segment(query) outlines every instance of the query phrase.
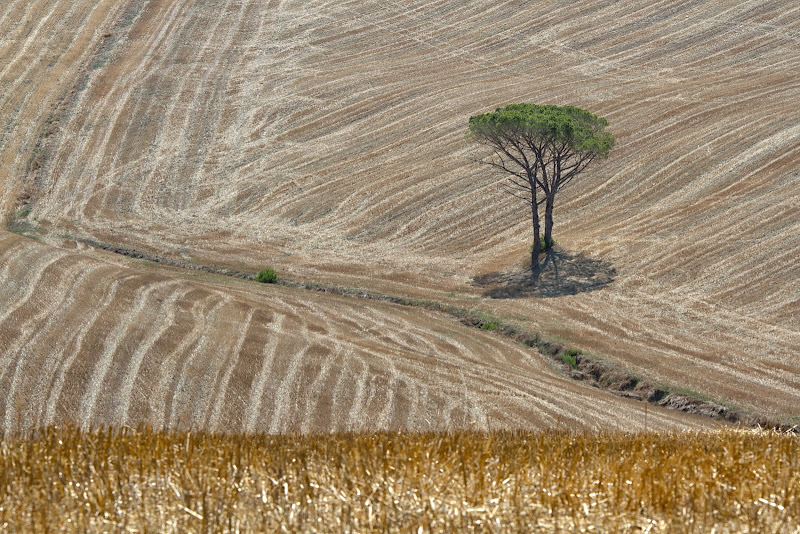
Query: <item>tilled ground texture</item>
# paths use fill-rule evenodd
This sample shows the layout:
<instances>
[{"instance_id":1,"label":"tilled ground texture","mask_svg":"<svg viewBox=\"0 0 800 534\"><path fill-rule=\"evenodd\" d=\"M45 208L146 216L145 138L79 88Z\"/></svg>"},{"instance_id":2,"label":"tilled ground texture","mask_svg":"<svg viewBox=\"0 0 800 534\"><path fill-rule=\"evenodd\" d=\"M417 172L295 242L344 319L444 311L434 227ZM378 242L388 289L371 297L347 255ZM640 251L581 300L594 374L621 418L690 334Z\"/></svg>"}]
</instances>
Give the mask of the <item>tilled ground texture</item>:
<instances>
[{"instance_id":1,"label":"tilled ground texture","mask_svg":"<svg viewBox=\"0 0 800 534\"><path fill-rule=\"evenodd\" d=\"M288 273L425 296L482 296L479 306L530 320L532 325L654 380L685 386L711 397L776 416L800 417L800 315L800 234L798 190L800 183L800 53L800 7L780 1L660 2L481 3L447 0L335 2L331 1L155 0L131 3L130 24L112 27L108 46L100 46L85 83L70 100L57 135L48 142L47 158L27 182L36 184L30 221L53 230L195 261L259 268L265 262ZM471 285L475 276L495 273L502 280L523 263L530 237L523 208L500 191L491 172L472 163L475 152L464 136L468 116L514 101L579 105L608 118L619 143L608 161L594 167L563 195L556 214L556 239L573 258L582 253L608 267L600 283L570 280L563 289L518 296L514 287L486 288Z\"/></svg>"},{"instance_id":2,"label":"tilled ground texture","mask_svg":"<svg viewBox=\"0 0 800 534\"><path fill-rule=\"evenodd\" d=\"M114 255L98 257L48 246L11 233L0 238L0 272L6 281L0 288L0 347L0 433L24 433L45 425L75 423L85 426L151 424L154 428L283 433L344 431L566 428L571 429L697 428L717 425L713 420L690 416L621 398L560 376L533 350L499 336L464 326L451 318L415 308L352 299L201 274L192 279L154 272L152 268Z\"/></svg>"},{"instance_id":3,"label":"tilled ground texture","mask_svg":"<svg viewBox=\"0 0 800 534\"><path fill-rule=\"evenodd\" d=\"M4 0L0 12L0 220L5 221L19 202L27 201L34 192L33 185L22 179L28 173L35 173L45 162L44 144L60 127L58 120L64 104L74 95L80 84L81 71L90 61L95 49L110 38L103 32L111 30L119 16L123 0Z\"/></svg>"},{"instance_id":4,"label":"tilled ground texture","mask_svg":"<svg viewBox=\"0 0 800 534\"><path fill-rule=\"evenodd\" d=\"M416 310L223 279L198 271L180 277L149 264L100 253L73 240L53 239L59 249L2 231L0 239L0 429L7 433L25 432L45 424L118 425L148 423L157 427L266 432L406 429L419 430L470 428L686 428L709 423L618 399L560 378L532 351L492 335L469 330L449 318ZM178 29L223 4L196 3L197 11L186 9L187 4L138 0L129 2L23 1L5 3L0 17L2 69L2 213L13 229L26 233L48 221L30 213L65 193L56 162L68 151L66 146L126 120L153 120L159 128L169 113L122 114L102 118L97 127L73 130L82 108L96 97L104 76L122 76L106 88L128 88L148 102L156 95L137 88L138 76L160 76L164 71L150 65L128 71L124 59L133 51L155 60L177 34L193 40L204 33ZM121 214L112 208L99 217L76 213L74 221L53 218L50 237L75 229L117 229ZM258 31L231 32L246 40L265 31L269 21L254 15L273 12L276 6L232 5L246 8L247 22L259 22ZM222 232L211 239L207 252L220 249L222 258L231 262L242 250L221 246ZM203 236L197 227L179 221L190 212L173 213L174 237L186 231ZM230 23L230 10L215 11L218 29ZM202 99L215 75L208 75L197 98ZM174 243L168 239L154 252L169 253ZM90 173L96 163L89 154L83 164ZM71 193L76 198L87 191L83 184ZM139 149L122 150L137 161ZM182 146L186 143L178 132L173 139ZM187 262L192 259L186 252L176 257ZM186 56L187 66L202 60ZM240 41L220 41L225 47Z\"/></svg>"}]
</instances>

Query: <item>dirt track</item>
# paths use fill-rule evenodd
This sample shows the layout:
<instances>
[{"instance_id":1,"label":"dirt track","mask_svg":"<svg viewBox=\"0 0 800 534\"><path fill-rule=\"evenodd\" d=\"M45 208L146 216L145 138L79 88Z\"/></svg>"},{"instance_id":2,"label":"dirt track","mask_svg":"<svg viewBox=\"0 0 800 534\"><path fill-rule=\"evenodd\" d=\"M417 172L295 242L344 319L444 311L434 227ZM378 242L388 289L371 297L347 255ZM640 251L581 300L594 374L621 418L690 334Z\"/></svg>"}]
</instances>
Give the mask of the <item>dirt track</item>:
<instances>
[{"instance_id":1,"label":"dirt track","mask_svg":"<svg viewBox=\"0 0 800 534\"><path fill-rule=\"evenodd\" d=\"M799 142L800 10L780 2L578 3L542 7L502 1L486 6L456 1L382 2L273 2L155 0L131 4L129 24L110 27L109 44L93 59L86 83L73 99L49 148L30 219L58 233L92 237L179 258L257 269L266 263L298 276L458 302L527 320L528 324L652 378L773 415L800 416L800 318ZM619 143L612 156L566 193L556 212L556 238L568 251L583 252L616 268L614 283L601 290L556 298L473 299L485 290L471 284L473 276L518 268L527 250L528 226L517 205L499 192L487 170L469 163L474 150L463 137L468 116L503 104L520 101L579 105L608 118ZM33 181L9 175L4 183L7 200ZM84 45L94 45L109 25L102 19ZM21 169L23 159L8 145L1 153ZM35 135L13 140L32 154ZM3 103L3 120L14 110ZM3 94L22 95L18 86Z\"/></svg>"}]
</instances>

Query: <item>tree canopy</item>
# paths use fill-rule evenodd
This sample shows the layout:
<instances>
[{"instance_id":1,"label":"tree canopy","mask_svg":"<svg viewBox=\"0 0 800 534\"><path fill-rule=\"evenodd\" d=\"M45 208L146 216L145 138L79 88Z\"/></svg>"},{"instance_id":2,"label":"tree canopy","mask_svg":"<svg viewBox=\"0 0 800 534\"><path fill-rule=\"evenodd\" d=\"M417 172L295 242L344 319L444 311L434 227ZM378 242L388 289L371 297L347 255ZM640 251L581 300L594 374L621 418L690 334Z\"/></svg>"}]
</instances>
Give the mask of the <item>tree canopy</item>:
<instances>
[{"instance_id":1,"label":"tree canopy","mask_svg":"<svg viewBox=\"0 0 800 534\"><path fill-rule=\"evenodd\" d=\"M556 194L595 159L607 157L615 142L613 135L605 131L608 121L578 107L522 103L508 105L493 112L469 117L469 133L474 140L492 149L493 155L479 161L501 170L509 175L506 185L509 193L529 201L534 235L530 266L535 272L538 268L538 257L541 251L539 206L545 203L545 227L544 238L545 250L552 247L553 208Z\"/></svg>"}]
</instances>

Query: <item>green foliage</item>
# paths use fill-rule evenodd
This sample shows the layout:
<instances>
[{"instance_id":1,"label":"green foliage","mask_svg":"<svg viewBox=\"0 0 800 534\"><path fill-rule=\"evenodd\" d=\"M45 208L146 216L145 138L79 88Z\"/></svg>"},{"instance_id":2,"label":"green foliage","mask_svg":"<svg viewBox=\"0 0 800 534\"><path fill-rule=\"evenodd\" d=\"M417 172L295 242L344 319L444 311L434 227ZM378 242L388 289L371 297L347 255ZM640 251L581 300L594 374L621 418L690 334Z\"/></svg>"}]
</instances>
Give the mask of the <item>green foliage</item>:
<instances>
[{"instance_id":1,"label":"green foliage","mask_svg":"<svg viewBox=\"0 0 800 534\"><path fill-rule=\"evenodd\" d=\"M481 329L489 331L493 331L497 329L499 325L497 322L489 321L481 323Z\"/></svg>"},{"instance_id":2,"label":"green foliage","mask_svg":"<svg viewBox=\"0 0 800 534\"><path fill-rule=\"evenodd\" d=\"M581 350L577 349L567 349L559 355L562 362L568 365L573 369L577 369L578 365L577 357L583 354Z\"/></svg>"},{"instance_id":3,"label":"green foliage","mask_svg":"<svg viewBox=\"0 0 800 534\"><path fill-rule=\"evenodd\" d=\"M531 147L546 145L565 144L574 152L605 158L613 147L615 140L612 134L604 130L609 121L580 108L572 106L540 105L525 103L507 105L492 112L470 117L469 122L469 132L475 139L496 142L503 139L514 138Z\"/></svg>"},{"instance_id":4,"label":"green foliage","mask_svg":"<svg viewBox=\"0 0 800 534\"><path fill-rule=\"evenodd\" d=\"M275 283L277 280L277 275L275 271L271 268L267 268L260 271L259 272L255 279L257 282L266 283Z\"/></svg>"},{"instance_id":5,"label":"green foliage","mask_svg":"<svg viewBox=\"0 0 800 534\"><path fill-rule=\"evenodd\" d=\"M561 354L561 361L566 364L568 364L572 369L577 368L577 361L574 354L572 354L572 349Z\"/></svg>"},{"instance_id":6,"label":"green foliage","mask_svg":"<svg viewBox=\"0 0 800 534\"><path fill-rule=\"evenodd\" d=\"M545 252L551 248L552 247L549 247L548 248L543 235L540 235L539 241L540 243L540 250L541 252ZM554 248L557 244L556 240L551 238L552 240L552 245ZM529 251L533 252L533 244L531 244L529 248Z\"/></svg>"},{"instance_id":7,"label":"green foliage","mask_svg":"<svg viewBox=\"0 0 800 534\"><path fill-rule=\"evenodd\" d=\"M30 222L28 218L31 212L31 204L25 204L25 205L18 207L12 214L8 221L7 229L13 232L25 235L36 231L34 225Z\"/></svg>"}]
</instances>

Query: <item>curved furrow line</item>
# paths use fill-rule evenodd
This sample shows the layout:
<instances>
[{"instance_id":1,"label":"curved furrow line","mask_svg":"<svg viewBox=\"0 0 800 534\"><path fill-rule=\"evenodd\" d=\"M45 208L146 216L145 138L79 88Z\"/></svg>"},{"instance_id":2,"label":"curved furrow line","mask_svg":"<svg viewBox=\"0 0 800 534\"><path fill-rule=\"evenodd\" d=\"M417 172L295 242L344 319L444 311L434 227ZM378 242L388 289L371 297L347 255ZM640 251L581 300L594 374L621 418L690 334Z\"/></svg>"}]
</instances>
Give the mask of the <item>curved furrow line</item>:
<instances>
[{"instance_id":1,"label":"curved furrow line","mask_svg":"<svg viewBox=\"0 0 800 534\"><path fill-rule=\"evenodd\" d=\"M0 325L3 325L4 337L13 347L13 340L8 334L15 330L19 331L20 327L16 324L19 320L19 315L28 310L32 310L29 314L40 319L45 317L57 305L56 301L37 289L42 280L47 278L47 272L54 271L54 275L60 274L57 264L66 257L67 253L52 253L55 251L48 251L52 254L43 262L37 264L38 270L31 269L33 276L26 280L22 278L28 285L22 286L26 291L17 293L18 298L8 303L0 314ZM4 352L0 356L0 379L1 381L8 371L8 367L12 361L10 352ZM77 275L74 271L67 274L66 279ZM15 340L22 333L13 336Z\"/></svg>"},{"instance_id":2,"label":"curved furrow line","mask_svg":"<svg viewBox=\"0 0 800 534\"><path fill-rule=\"evenodd\" d=\"M88 388L81 401L78 416L82 426L88 428L93 418L97 403L110 369L115 359L115 355L120 354L124 349L130 356L130 346L123 343L129 332L132 324L145 309L151 294L162 287L168 286L171 282L167 280L146 286L143 290L136 291L136 296L131 305L129 311L125 312L123 317L118 318L113 328L106 336L101 354L97 355L87 384Z\"/></svg>"},{"instance_id":3,"label":"curved furrow line","mask_svg":"<svg viewBox=\"0 0 800 534\"><path fill-rule=\"evenodd\" d=\"M0 289L3 300L3 308L0 312L0 324L4 323L14 312L15 308L24 304L35 291L35 286L44 275L43 273L49 265L61 259L64 255L54 254L52 250L40 248L33 249L28 246L28 241L6 232L0 232L0 264L5 275L0 279L3 283ZM27 263L19 262L20 257L25 258ZM31 266L39 266L39 269L31 268ZM41 265L46 260L47 264Z\"/></svg>"},{"instance_id":4,"label":"curved furrow line","mask_svg":"<svg viewBox=\"0 0 800 534\"><path fill-rule=\"evenodd\" d=\"M167 297L160 304L157 315L159 319L148 332L146 337L136 346L136 350L131 355L122 375L121 385L115 389L115 396L118 401L112 417L113 424L120 425L127 424L131 419L129 415L131 400L135 386L141 392L144 388L146 377L140 376L140 369L145 358L148 354L152 354L157 340L163 337L169 328L174 324L176 313L175 309L177 301L184 299L190 290L184 287L174 287Z\"/></svg>"},{"instance_id":5,"label":"curved furrow line","mask_svg":"<svg viewBox=\"0 0 800 534\"><path fill-rule=\"evenodd\" d=\"M472 390L484 398L504 399L508 405L513 398L515 404L519 404L527 410L531 410L537 419L543 419L552 422L564 417L580 400L574 401L570 400L574 392L574 388L567 379L548 373L543 366L528 365L512 370L506 365L499 365L495 368L480 372L467 367L467 382ZM536 377L535 383L529 384L518 380L519 376ZM451 383L457 382L459 377L451 375ZM459 375L463 374L462 367L456 364ZM488 409L489 403L483 400ZM586 402L587 408L592 402ZM576 425L581 423L576 419ZM534 356L526 355L529 359ZM566 393L573 390L571 394Z\"/></svg>"},{"instance_id":6,"label":"curved furrow line","mask_svg":"<svg viewBox=\"0 0 800 534\"><path fill-rule=\"evenodd\" d=\"M182 364L185 357L200 340L206 329L203 310L209 305L213 306L218 303L217 296L195 287L188 295L180 303L174 325L164 337L169 343L164 349L162 360L158 362L148 361L147 369L143 364L141 372L147 376L153 376L153 382L157 382L143 402L143 406L136 410L146 414L146 420L152 421L154 428L169 429L169 421L172 414L172 402L176 393L174 386L179 377L177 370Z\"/></svg>"},{"instance_id":7,"label":"curved furrow line","mask_svg":"<svg viewBox=\"0 0 800 534\"><path fill-rule=\"evenodd\" d=\"M225 344L226 335L217 328L211 330L219 335L211 336L209 330L211 325L219 325L219 319L225 307L231 300L228 296L218 294L216 303L202 315L202 321L205 326L204 331L193 345L192 349L182 360L177 373L177 380L173 380L174 384L172 397L168 405L168 414L169 428L198 428L202 426L211 402L211 396L216 393L210 389L209 377L211 364L219 370L218 364L219 343ZM203 358L207 354L212 358Z\"/></svg>"},{"instance_id":8,"label":"curved furrow line","mask_svg":"<svg viewBox=\"0 0 800 534\"><path fill-rule=\"evenodd\" d=\"M203 116L216 114L211 106L219 100L219 95L214 94L209 98L205 91L209 85L209 79L220 72L228 69L223 62L242 22L244 5L239 7L239 15L235 24L231 24L224 32L218 31L224 19L211 15L214 21L209 29L202 21L196 21L192 18L186 17L188 24L175 30L175 35L184 37L203 33L207 35L205 42L195 47L197 51L211 50L212 57L208 58L201 57L193 61L195 68L186 73L181 82L175 87L174 94L179 96L173 100L173 105L167 108L161 118L166 127L160 129L153 144L157 146L163 146L165 137L175 131L183 132L179 146L174 148L173 158L185 162L195 158L190 158L189 151L202 151L206 143L189 143L187 138L192 138L201 135L193 133L193 126L198 120L197 107L203 107L199 114L200 124L210 123L214 125L217 121L212 118L203 120ZM233 2L228 2L223 6L214 8L214 14L218 8L228 13ZM175 61L167 55L170 61L162 61L162 68L166 68ZM167 169L166 175L174 174L175 169ZM179 47L169 50L175 54L179 53ZM171 128L174 122L183 123ZM200 99L207 100L201 106ZM154 65L155 69L159 69L160 65ZM181 117L175 117L179 112ZM133 206L139 206L135 201ZM197 29L192 28L196 23Z\"/></svg>"},{"instance_id":9,"label":"curved furrow line","mask_svg":"<svg viewBox=\"0 0 800 534\"><path fill-rule=\"evenodd\" d=\"M466 348L463 352L455 352L461 356L456 360L441 360L437 354L430 353L417 363L412 353L404 352L400 353L383 351L370 353L376 363L381 362L377 367L381 369L399 367L392 374L396 376L398 372L407 377L426 377L425 382L430 382L432 377L436 377L436 381L426 387L435 392L432 398L437 399L441 397L444 406L454 407L459 404L463 407L464 400L477 399L474 395L468 392L463 397L459 384L463 385L464 369L468 369L470 389L484 395L493 390L496 395L507 396L514 390L528 398L526 404L542 402L541 393L523 392L519 389L518 376L530 376L531 366L526 364L522 373L514 372L506 378L499 378L504 375L499 371L500 367L493 369L491 376L471 371L469 355L475 352ZM481 402L474 402L474 407L464 412L481 421L482 415ZM498 351L497 366L508 366L508 355ZM539 376L537 380L537 388L541 388L549 380L549 376ZM484 357L474 363L480 366L493 361ZM558 379L555 389L560 391L564 386L564 379ZM546 401L538 415L547 413L546 406L553 406ZM432 375L428 369L434 361L437 369ZM388 392L394 391L392 387L387 387ZM373 404L378 403L373 398Z\"/></svg>"},{"instance_id":10,"label":"curved furrow line","mask_svg":"<svg viewBox=\"0 0 800 534\"><path fill-rule=\"evenodd\" d=\"M1 42L6 43L14 42L18 39L14 38L18 29L22 26L29 17L36 3L24 0L9 0L5 10L0 13L0 27L4 28L4 33ZM3 48L0 52L1 53L7 50Z\"/></svg>"},{"instance_id":11,"label":"curved furrow line","mask_svg":"<svg viewBox=\"0 0 800 534\"><path fill-rule=\"evenodd\" d=\"M216 393L213 407L205 425L215 431L224 431L226 422L221 419L221 415L223 407L231 381L232 375L243 349L245 341L248 335L255 312L255 308L250 308L247 313L246 317L239 329L237 340L233 345L229 355L222 361L221 365L225 370L221 378L218 378L213 389Z\"/></svg>"},{"instance_id":12,"label":"curved furrow line","mask_svg":"<svg viewBox=\"0 0 800 534\"><path fill-rule=\"evenodd\" d=\"M128 112L117 114L107 128L109 134L100 147L106 147L112 133L118 138L120 147L107 156L108 163L102 162L98 163L98 174L105 177L104 182L95 194L102 194L100 206L107 205L110 192L116 195L115 203L120 204L122 198L129 198L135 195L124 196L123 173L128 166L142 165L141 156L143 149L158 146L154 139L161 135L165 129L157 129L154 117L159 117L164 124L169 125L174 109L167 109L157 97L161 95L159 80L169 64L176 62L180 49L168 47L173 35L179 34L184 24L196 22L193 18L185 17L186 2L173 2L170 10L163 10L152 15L156 23L161 22L162 30L156 38L150 42L148 52L155 52L163 46L168 49L163 53L153 56L149 53L142 55L135 59L137 68L127 77L142 84L138 95ZM173 95L184 95L183 87L180 83ZM190 71L181 83L188 83L193 76ZM132 199L124 205L131 205L127 209L138 208ZM115 107L112 99L105 107ZM135 119L125 121L128 116ZM213 35L213 29L207 33ZM122 112L125 107L118 107ZM199 26L196 31L201 34ZM84 203L83 212L87 208Z\"/></svg>"},{"instance_id":13,"label":"curved furrow line","mask_svg":"<svg viewBox=\"0 0 800 534\"><path fill-rule=\"evenodd\" d=\"M328 412L329 420L337 422L338 428L342 431L351 431L349 417L354 403L357 381L354 381L354 374L350 369L351 363L357 361L354 355L354 348L344 345L341 351L338 365L334 369L335 376L330 389L330 411Z\"/></svg>"},{"instance_id":14,"label":"curved furrow line","mask_svg":"<svg viewBox=\"0 0 800 534\"><path fill-rule=\"evenodd\" d=\"M6 63L4 68L0 69L0 79L4 78L18 63L22 63L28 66L21 68L21 76L25 76L34 69L36 62L29 59L36 51L29 51L30 48L39 48L41 39L40 35L56 13L57 9L62 6L55 4L45 15L38 18L36 25L32 28L28 29L24 38L24 42L20 48L15 50L11 60ZM23 80L18 78L7 93L12 95L14 90ZM37 13L41 13L41 8L37 6L30 6L26 14L30 13L31 9L35 9ZM69 10L65 15L60 15L59 18L63 17L66 18L75 6L68 6ZM24 28L28 26L23 19L21 26Z\"/></svg>"},{"instance_id":15,"label":"curved furrow line","mask_svg":"<svg viewBox=\"0 0 800 534\"><path fill-rule=\"evenodd\" d=\"M723 285L728 289L744 289L760 280L767 283L766 276L785 266L785 262L779 261L781 257L791 258L791 252L797 249L791 244L797 241L798 233L795 225L787 225L786 221L791 219L791 211L781 206L776 206L766 199L763 204L755 194L751 193L752 198L742 205L750 215L737 218L736 223L732 224L717 217L711 218L696 224L711 242L725 243L727 236L736 233L747 237L740 242L725 244L731 250L722 258L736 263L730 268L737 267L741 268L722 279L714 277L704 284L706 292L715 293L719 285ZM710 266L721 267L715 264L714 249L700 251L696 257L681 260L687 272L701 273ZM669 271L670 259L665 253L653 250L651 268L658 267L664 272ZM704 281L704 277L696 275L684 281L683 285ZM750 269L740 269L748 266L756 268L761 265L760 274L754 276ZM769 267L763 268L764 260L769 260ZM787 282L791 285L792 277L786 277ZM752 299L755 303L759 299Z\"/></svg>"},{"instance_id":16,"label":"curved furrow line","mask_svg":"<svg viewBox=\"0 0 800 534\"><path fill-rule=\"evenodd\" d=\"M330 416L333 411L332 398L331 377L341 365L343 349L336 343L333 348L326 347L314 354L313 350L309 350L308 357L317 360L318 369L313 373L308 373L306 377L309 384L307 388L302 389L302 395L298 395L302 406L298 406L297 425L299 432L306 434L312 432L323 432L340 423ZM311 348L325 346L318 344L325 342L319 341Z\"/></svg>"},{"instance_id":17,"label":"curved furrow line","mask_svg":"<svg viewBox=\"0 0 800 534\"><path fill-rule=\"evenodd\" d=\"M121 283L125 282L127 278L115 278L105 288L105 294L100 301L98 297L93 313L83 316L82 325L74 335L68 347L73 349L68 353L65 346L64 354L59 361L53 374L53 380L48 390L45 415L42 422L46 425L57 424L57 412L63 413L63 420L69 420L72 414L70 409L62 399L62 393L67 385L70 390L76 387L75 383L68 384L66 378L79 354L81 354L83 345L89 332L94 329L98 320L105 315L112 304ZM75 397L73 391L68 391L67 395L70 400ZM95 292L96 297L100 296Z\"/></svg>"},{"instance_id":18,"label":"curved furrow line","mask_svg":"<svg viewBox=\"0 0 800 534\"><path fill-rule=\"evenodd\" d=\"M286 318L284 315L278 315L273 317L270 325L268 342L264 345L261 357L261 366L253 381L246 407L243 420L243 430L246 432L252 432L256 431L260 416L263 417L261 413L261 407L268 379L272 377L274 364L277 357L277 348L280 341L280 334L283 330L283 323Z\"/></svg>"},{"instance_id":19,"label":"curved furrow line","mask_svg":"<svg viewBox=\"0 0 800 534\"><path fill-rule=\"evenodd\" d=\"M63 328L64 322L69 320L69 314L64 312L74 308L75 301L88 289L87 278L91 279L102 266L96 265L87 265L82 262L75 262L65 269L55 263L53 268L58 270L63 282L56 284L54 279L49 279L45 282L51 296L49 303L50 307L43 306L41 302L27 302L15 310L12 317L4 324L7 329L10 322L18 332L18 337L8 338L7 353L10 358L18 357L30 345L36 346L49 334L56 332L60 334L66 333L58 330ZM71 256L70 261L77 259ZM25 308L31 308L30 312Z\"/></svg>"},{"instance_id":20,"label":"curved furrow line","mask_svg":"<svg viewBox=\"0 0 800 534\"><path fill-rule=\"evenodd\" d=\"M754 302L740 315L755 317L761 307L771 304L768 297L771 291L797 288L797 278L790 274L798 268L793 259L797 257L800 232L795 224L793 242L786 243L782 237L754 233L753 237L738 244L739 251L728 256L737 261L733 267L739 267L741 271L725 277L707 276L704 293L714 297L721 303L729 307ZM702 273L705 268L702 261L684 262L694 272ZM780 212L775 215L779 224L784 221L785 214ZM762 219L754 217L751 226L757 228ZM687 280L683 285L688 286L693 280ZM764 299L759 299L757 294L751 292L759 292ZM777 279L787 280L779 285Z\"/></svg>"},{"instance_id":21,"label":"curved furrow line","mask_svg":"<svg viewBox=\"0 0 800 534\"><path fill-rule=\"evenodd\" d=\"M44 414L44 419L49 422L53 422L56 411L64 408L60 397L65 381L65 375L69 371L76 354L80 351L84 336L93 325L100 314L106 310L116 292L118 283L122 280L116 279L108 286L104 300L97 305L98 301L94 299L93 304L97 307L97 311L92 315L75 314L74 308L82 308L87 299L87 294L81 294L79 303L63 310L64 315L77 315L72 321L81 321L76 333L69 336L61 349L49 342L31 346L33 350L47 356L48 360L55 360L55 366L51 363L45 364L46 369L52 366L49 383L46 391L47 396ZM94 295L99 296L96 290L104 285L100 283L104 278L100 273L101 269L97 269L91 280ZM36 290L57 296L61 295L47 286L38 286ZM57 330L56 334L61 337L65 324L53 325ZM32 426L36 423L35 419L26 420L26 425ZM31 356L20 355L18 362ZM36 391L36 395L40 395L46 392ZM5 429L12 429L10 425ZM93 300L90 295L88 300Z\"/></svg>"},{"instance_id":22,"label":"curved furrow line","mask_svg":"<svg viewBox=\"0 0 800 534\"><path fill-rule=\"evenodd\" d=\"M629 224L640 224L647 219L657 224L660 219L654 219L648 210L659 210L671 200L680 198L684 192L668 185L674 180L672 171L673 167L678 168L685 162L691 162L691 158L704 153L708 154L711 147L729 136L733 137L740 131L745 131L748 125L742 124L726 131L723 135L715 135L706 142L690 149L681 151L675 158L670 158L668 163L660 166L659 170L648 176L646 181L639 179L636 184L625 183L619 184L626 189L622 194L614 195L615 201L623 205L636 206L637 212L636 218L632 221L626 220L619 223L615 229L622 228ZM709 110L699 110L672 126L665 126L653 132L653 135L664 136L667 129L674 129L678 132L686 128L680 125L696 119L711 115L728 106L725 104ZM593 211L598 212L603 210L612 199L595 203ZM672 191L669 197L665 197L660 191ZM576 203L582 203L586 198L577 197ZM676 183L681 184L687 182L685 178ZM726 162L721 165L735 165L735 163ZM630 178L631 183L640 177ZM646 201L652 198L652 203L648 205Z\"/></svg>"},{"instance_id":23,"label":"curved furrow line","mask_svg":"<svg viewBox=\"0 0 800 534\"><path fill-rule=\"evenodd\" d=\"M687 194L697 197L698 188L688 183L683 189L677 189L663 200L658 201L650 206L637 208L635 215L618 221L610 226L611 230L617 232L628 232L640 235L654 234L665 231L681 231L680 227L676 228L675 221L681 221L674 207L676 204L684 209L693 210L694 206L686 200ZM722 179L727 171L723 167L731 164L721 162L716 164L716 169L706 171L707 178L703 180L707 185L706 199L702 197L697 200L703 202L704 207L708 205L707 197L716 200L721 209L717 211L720 217L728 217L730 212L731 197L724 196L725 189L736 188L742 192L742 185L749 182L739 179L735 181ZM669 214L670 219L663 218L665 214ZM716 213L707 209L706 213ZM598 214L598 209L592 211Z\"/></svg>"},{"instance_id":24,"label":"curved furrow line","mask_svg":"<svg viewBox=\"0 0 800 534\"><path fill-rule=\"evenodd\" d=\"M372 332L380 332L373 338L374 342L380 342L382 348L388 354L400 349L424 353L429 352L429 346L425 338L427 332L415 323L412 317L406 314L404 309L389 317L382 317L377 313L371 310L361 310L349 308L347 318L342 317L337 321L338 325L349 326L346 330L339 327L342 336L346 338L355 333L364 331L364 327L360 323L370 324Z\"/></svg>"},{"instance_id":25,"label":"curved furrow line","mask_svg":"<svg viewBox=\"0 0 800 534\"><path fill-rule=\"evenodd\" d=\"M374 421L379 428L391 428L392 413L397 409L397 403L395 399L400 377L396 363L392 358L385 358L385 364L381 366L381 371L380 375L385 378L385 386L381 391L383 394L383 398L377 401L375 409L369 412L374 415Z\"/></svg>"},{"instance_id":26,"label":"curved furrow line","mask_svg":"<svg viewBox=\"0 0 800 534\"><path fill-rule=\"evenodd\" d=\"M62 292L49 291L58 296L57 307L49 308L39 308L39 314L27 318L19 328L21 335L15 339L10 339L6 345L9 358L17 361L10 376L10 384L6 389L6 399L12 399L18 404L17 409L25 408L16 415L23 421L38 421L46 409L48 388L55 378L58 368L51 364L63 357L69 335L68 326L75 322L74 311L76 301L81 293L89 289L86 279L90 279L93 285L92 276L99 270L99 266L82 266ZM5 428L9 428L15 416L6 406ZM25 400L20 403L17 393L18 389L32 393L25 396ZM0 374L0 384L4 381ZM12 348L19 347L18 351ZM79 328L79 324L73 325Z\"/></svg>"},{"instance_id":27,"label":"curved furrow line","mask_svg":"<svg viewBox=\"0 0 800 534\"><path fill-rule=\"evenodd\" d=\"M108 146L119 120L133 96L128 89L133 80L140 78L146 65L140 60L133 68L123 68L117 63L109 67L109 75L120 76L120 84L110 83L91 77L87 87L73 106L75 110L87 110L86 116L82 120L77 112L73 112L72 121L79 121L76 127L80 130L89 129L93 131L97 125L106 124L105 133L101 140L95 141L94 136L81 135L82 141L74 138L65 138L66 148L84 155L79 159L70 156L70 152L62 153L64 161L56 156L49 173L51 180L49 189L56 197L60 196L73 199L72 213L76 215L85 213L87 204L93 196L103 191L102 183L98 192L97 173L103 160L107 157L104 147ZM174 24L180 12L181 2L174 2L161 28L153 34L149 42L138 42L143 36L139 33L131 39L136 45L142 56L151 57L169 34L169 28ZM88 182L76 189L60 177L76 172L87 179L88 168ZM93 99L104 101L111 100L117 104L110 114L105 114L107 106L88 104ZM43 206L38 202L36 207L46 213L59 207L51 205ZM80 142L71 147L70 142ZM72 190L72 195L67 194L66 190Z\"/></svg>"},{"instance_id":28,"label":"curved furrow line","mask_svg":"<svg viewBox=\"0 0 800 534\"><path fill-rule=\"evenodd\" d=\"M247 423L246 413L250 408L250 395L260 370L265 363L264 358L264 350L274 337L272 323L280 316L284 321L287 310L279 306L277 310L273 307L268 308L255 304L251 304L254 311L249 328L243 340L241 349L234 363L225 373L228 377L228 384L220 401L222 405L219 410L219 424L222 428L237 431L246 431Z\"/></svg>"},{"instance_id":29,"label":"curved furrow line","mask_svg":"<svg viewBox=\"0 0 800 534\"><path fill-rule=\"evenodd\" d=\"M44 128L52 129L46 122L53 109L65 96L81 65L87 61L102 35L99 29L108 25L115 16L118 4L112 0L82 0L74 2L59 1L46 8L35 3L28 6L29 11L36 14L30 19L23 19L16 27L28 32L22 47L32 47L27 52L18 48L13 40L8 49L12 57L22 58L21 70L7 71L3 77L11 78L0 96L0 113L7 121L0 136L0 170L0 184L3 189L2 209L4 218L13 207L11 203L16 201L15 194L28 194L22 179L40 163L35 149ZM37 20L35 39L31 40L31 25ZM55 20L48 32L43 25L51 19ZM1 62L9 69L16 64L10 60ZM6 29L0 24L0 35Z\"/></svg>"},{"instance_id":30,"label":"curved furrow line","mask_svg":"<svg viewBox=\"0 0 800 534\"><path fill-rule=\"evenodd\" d=\"M271 369L271 373L276 383L273 385L274 391L269 392L273 405L264 421L264 427L270 433L277 433L296 432L301 414L297 414L302 392L300 385L306 378L304 360L309 353L310 345L307 326L305 320L300 320L293 330L297 335L282 348L276 348L276 357Z\"/></svg>"},{"instance_id":31,"label":"curved furrow line","mask_svg":"<svg viewBox=\"0 0 800 534\"><path fill-rule=\"evenodd\" d=\"M352 397L352 403L351 408L347 415L346 432L362 432L367 431L371 428L365 425L372 420L368 417L365 409L368 391L367 385L370 377L370 368L361 358L350 360L359 364L360 368L359 373L353 373L355 376L355 386Z\"/></svg>"},{"instance_id":32,"label":"curved furrow line","mask_svg":"<svg viewBox=\"0 0 800 534\"><path fill-rule=\"evenodd\" d=\"M709 41L713 44L713 39L708 36L707 32L724 32L727 26L725 22L719 19L735 19L737 15L736 11L737 7L732 7L708 17L700 13L683 13L679 20L672 19L663 23L662 28L657 28L653 25L649 26L647 34L643 35L642 40L647 39L648 46L646 50L650 52L656 50L658 54L663 56L672 55L674 62L687 65L685 57L698 49L699 45ZM639 51L643 48L630 48L626 46L624 50L610 56L611 57L625 55L627 61L634 59L643 59L631 56L631 51ZM705 49L701 49L697 55L705 55ZM686 20L693 20L697 22L687 24Z\"/></svg>"}]
</instances>

